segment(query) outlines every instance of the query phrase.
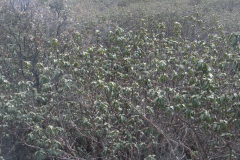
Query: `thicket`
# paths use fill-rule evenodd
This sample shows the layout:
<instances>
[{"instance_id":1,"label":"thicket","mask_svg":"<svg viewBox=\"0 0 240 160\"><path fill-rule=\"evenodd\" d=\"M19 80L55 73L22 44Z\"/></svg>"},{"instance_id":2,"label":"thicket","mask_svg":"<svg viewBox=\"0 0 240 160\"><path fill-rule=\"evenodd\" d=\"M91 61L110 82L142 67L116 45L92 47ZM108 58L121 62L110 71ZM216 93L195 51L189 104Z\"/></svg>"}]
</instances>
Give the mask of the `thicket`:
<instances>
[{"instance_id":1,"label":"thicket","mask_svg":"<svg viewBox=\"0 0 240 160\"><path fill-rule=\"evenodd\" d=\"M40 159L76 159L80 160L89 159L184 159L240 159L240 107L239 76L240 64L239 47L240 35L237 31L239 24L222 20L220 16L231 15L232 21L236 18L238 2L233 0L225 1L216 0L211 2L202 0L176 1L125 1L98 0L66 2L62 0L5 0L1 2L0 17L0 119L0 159ZM215 11L222 12L218 16L212 15ZM165 4L165 10L156 7Z\"/></svg>"}]
</instances>

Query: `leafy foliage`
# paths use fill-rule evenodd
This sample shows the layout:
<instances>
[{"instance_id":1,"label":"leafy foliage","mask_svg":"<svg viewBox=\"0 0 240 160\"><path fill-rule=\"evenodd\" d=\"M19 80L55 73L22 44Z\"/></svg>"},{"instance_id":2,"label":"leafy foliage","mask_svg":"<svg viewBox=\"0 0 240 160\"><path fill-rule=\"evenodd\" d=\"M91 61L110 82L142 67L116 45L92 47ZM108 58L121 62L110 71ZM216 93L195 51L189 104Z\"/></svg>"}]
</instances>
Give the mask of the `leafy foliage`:
<instances>
[{"instance_id":1,"label":"leafy foliage","mask_svg":"<svg viewBox=\"0 0 240 160\"><path fill-rule=\"evenodd\" d=\"M109 28L105 30L97 29L86 34L83 30L79 31L71 18L72 14L63 1L34 1L17 0L2 2L3 23L0 23L1 40L0 63L0 88L1 92L0 101L0 131L2 159L89 159L93 158L106 159L238 159L240 154L239 147L240 116L239 103L239 34L234 32L229 37L225 32L223 26L216 22L211 28L206 29L198 12L173 22L160 22L149 16L139 20L134 29L124 28L117 25L109 24ZM187 33L186 28L192 28L191 32Z\"/></svg>"}]
</instances>

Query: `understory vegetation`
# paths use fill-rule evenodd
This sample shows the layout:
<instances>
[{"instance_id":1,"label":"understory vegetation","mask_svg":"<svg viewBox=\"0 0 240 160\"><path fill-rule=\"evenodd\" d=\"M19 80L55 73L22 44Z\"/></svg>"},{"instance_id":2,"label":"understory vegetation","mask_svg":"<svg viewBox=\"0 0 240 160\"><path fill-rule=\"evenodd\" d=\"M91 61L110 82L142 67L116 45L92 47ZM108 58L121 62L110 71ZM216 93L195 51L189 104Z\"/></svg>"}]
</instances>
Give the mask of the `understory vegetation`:
<instances>
[{"instance_id":1,"label":"understory vegetation","mask_svg":"<svg viewBox=\"0 0 240 160\"><path fill-rule=\"evenodd\" d=\"M240 35L239 29L240 15L239 11L240 3L236 0L94 0L1 0L0 6L0 160L27 160L56 160L60 159L93 160L113 159L126 160L158 160L162 159L171 160L175 159L182 160L192 159L207 160L235 160L240 159L240 63L239 47Z\"/></svg>"}]
</instances>

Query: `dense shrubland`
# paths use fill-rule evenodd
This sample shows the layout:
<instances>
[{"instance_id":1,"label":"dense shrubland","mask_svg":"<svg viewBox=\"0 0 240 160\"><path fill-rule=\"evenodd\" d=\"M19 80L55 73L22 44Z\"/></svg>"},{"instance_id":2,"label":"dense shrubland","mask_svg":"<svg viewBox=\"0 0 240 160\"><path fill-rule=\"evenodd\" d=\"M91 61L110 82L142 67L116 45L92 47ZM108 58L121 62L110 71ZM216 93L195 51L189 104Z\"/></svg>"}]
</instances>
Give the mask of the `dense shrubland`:
<instances>
[{"instance_id":1,"label":"dense shrubland","mask_svg":"<svg viewBox=\"0 0 240 160\"><path fill-rule=\"evenodd\" d=\"M238 24L234 22L237 18L239 2L230 0L222 2L221 0L209 1L200 0L178 1L130 1L124 0L114 1L108 0L76 1L66 2L62 0L7 0L1 1L0 46L0 88L1 92L0 101L0 159L128 159L240 159L240 140L239 76L240 65ZM225 22L222 18L227 15L232 18Z\"/></svg>"}]
</instances>

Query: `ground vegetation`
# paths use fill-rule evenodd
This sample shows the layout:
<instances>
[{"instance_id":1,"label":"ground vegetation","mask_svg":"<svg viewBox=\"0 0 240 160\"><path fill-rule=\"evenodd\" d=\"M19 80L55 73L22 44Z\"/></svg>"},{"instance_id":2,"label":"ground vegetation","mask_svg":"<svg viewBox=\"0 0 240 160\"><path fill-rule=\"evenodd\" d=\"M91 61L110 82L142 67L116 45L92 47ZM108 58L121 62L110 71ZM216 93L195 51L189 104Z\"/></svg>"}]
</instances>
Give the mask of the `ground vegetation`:
<instances>
[{"instance_id":1,"label":"ground vegetation","mask_svg":"<svg viewBox=\"0 0 240 160\"><path fill-rule=\"evenodd\" d=\"M240 39L239 26L239 2L235 0L167 0L87 0L70 1L60 0L2 0L0 11L0 149L0 159L25 160L31 159L46 160L69 159L83 160L120 159L152 160L157 159L180 159L184 160L191 159L231 160L240 159L240 85L239 74L240 66L239 43Z\"/></svg>"}]
</instances>

